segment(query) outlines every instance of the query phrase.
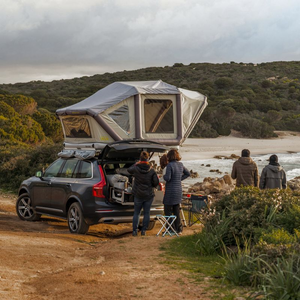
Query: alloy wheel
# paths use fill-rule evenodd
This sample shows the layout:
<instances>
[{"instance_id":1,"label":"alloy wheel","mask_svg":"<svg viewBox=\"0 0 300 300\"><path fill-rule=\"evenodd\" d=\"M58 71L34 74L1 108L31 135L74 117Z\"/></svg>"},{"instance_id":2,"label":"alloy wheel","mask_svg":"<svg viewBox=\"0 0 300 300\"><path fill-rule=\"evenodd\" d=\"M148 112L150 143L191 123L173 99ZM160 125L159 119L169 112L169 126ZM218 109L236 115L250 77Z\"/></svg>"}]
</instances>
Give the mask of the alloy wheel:
<instances>
[{"instance_id":1,"label":"alloy wheel","mask_svg":"<svg viewBox=\"0 0 300 300\"><path fill-rule=\"evenodd\" d=\"M19 202L18 207L18 211L21 217L23 217L25 219L31 219L33 217L34 213L34 212L31 205L31 199L28 197L23 197Z\"/></svg>"}]
</instances>

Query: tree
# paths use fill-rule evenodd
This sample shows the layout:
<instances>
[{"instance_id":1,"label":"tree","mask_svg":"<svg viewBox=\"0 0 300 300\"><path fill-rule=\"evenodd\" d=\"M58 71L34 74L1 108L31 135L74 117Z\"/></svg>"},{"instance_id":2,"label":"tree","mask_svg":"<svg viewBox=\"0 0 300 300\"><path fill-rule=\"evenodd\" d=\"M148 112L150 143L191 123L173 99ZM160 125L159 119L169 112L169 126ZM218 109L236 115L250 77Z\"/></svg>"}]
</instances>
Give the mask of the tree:
<instances>
[{"instance_id":1,"label":"tree","mask_svg":"<svg viewBox=\"0 0 300 300\"><path fill-rule=\"evenodd\" d=\"M217 87L217 88L222 89L226 89L232 87L234 84L233 80L230 78L226 77L222 77L218 79L214 82Z\"/></svg>"}]
</instances>

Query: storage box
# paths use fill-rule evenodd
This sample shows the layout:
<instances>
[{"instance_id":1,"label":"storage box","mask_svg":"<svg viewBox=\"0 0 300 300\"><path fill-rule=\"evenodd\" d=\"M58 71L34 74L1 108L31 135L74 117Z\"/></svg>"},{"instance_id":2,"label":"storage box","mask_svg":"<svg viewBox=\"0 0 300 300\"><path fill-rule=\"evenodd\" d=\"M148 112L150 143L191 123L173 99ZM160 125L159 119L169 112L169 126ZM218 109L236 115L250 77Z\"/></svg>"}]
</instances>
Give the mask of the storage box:
<instances>
[{"instance_id":1,"label":"storage box","mask_svg":"<svg viewBox=\"0 0 300 300\"><path fill-rule=\"evenodd\" d=\"M133 205L134 203L134 198L132 193L129 193L124 190L119 189L117 188L113 188L112 191L112 199L113 199L117 202L123 205Z\"/></svg>"},{"instance_id":2,"label":"storage box","mask_svg":"<svg viewBox=\"0 0 300 300\"><path fill-rule=\"evenodd\" d=\"M114 186L114 188L122 190L126 189L125 188L125 182L123 181L118 181L120 182L115 182L113 186Z\"/></svg>"}]
</instances>

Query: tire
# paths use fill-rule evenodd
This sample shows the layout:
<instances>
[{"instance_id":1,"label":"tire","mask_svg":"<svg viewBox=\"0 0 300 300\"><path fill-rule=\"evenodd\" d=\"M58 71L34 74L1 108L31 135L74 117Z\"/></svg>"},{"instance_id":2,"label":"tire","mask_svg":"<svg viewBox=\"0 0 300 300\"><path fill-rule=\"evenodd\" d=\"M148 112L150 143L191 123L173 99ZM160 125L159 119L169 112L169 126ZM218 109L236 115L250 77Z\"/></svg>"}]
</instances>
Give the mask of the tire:
<instances>
[{"instance_id":1,"label":"tire","mask_svg":"<svg viewBox=\"0 0 300 300\"><path fill-rule=\"evenodd\" d=\"M80 203L75 202L73 203L72 203L68 211L67 219L68 221L68 226L71 233L78 234L85 234L87 233L89 229L89 225L86 222L83 216L82 210L79 204Z\"/></svg>"},{"instance_id":2,"label":"tire","mask_svg":"<svg viewBox=\"0 0 300 300\"><path fill-rule=\"evenodd\" d=\"M150 221L148 226L147 230L152 230L154 227L156 223L156 221ZM139 224L138 226L138 230L141 231L143 227L142 224Z\"/></svg>"},{"instance_id":3,"label":"tire","mask_svg":"<svg viewBox=\"0 0 300 300\"><path fill-rule=\"evenodd\" d=\"M40 219L41 215L42 214L37 214L33 208L31 203L31 199L29 195L30 194L25 193L25 194L20 195L16 203L16 211L18 216L21 220L28 221L36 221Z\"/></svg>"},{"instance_id":4,"label":"tire","mask_svg":"<svg viewBox=\"0 0 300 300\"><path fill-rule=\"evenodd\" d=\"M148 228L147 229L147 230L151 230L155 227L156 221L150 221L149 224Z\"/></svg>"}]
</instances>

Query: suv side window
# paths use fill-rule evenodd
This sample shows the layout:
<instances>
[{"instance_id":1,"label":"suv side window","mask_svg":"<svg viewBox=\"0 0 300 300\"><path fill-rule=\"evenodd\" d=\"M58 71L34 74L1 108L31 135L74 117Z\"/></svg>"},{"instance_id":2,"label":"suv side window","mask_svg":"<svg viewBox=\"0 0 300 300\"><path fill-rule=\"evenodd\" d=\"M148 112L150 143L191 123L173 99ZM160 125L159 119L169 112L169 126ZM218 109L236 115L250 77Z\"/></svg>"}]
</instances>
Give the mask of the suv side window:
<instances>
[{"instance_id":1,"label":"suv side window","mask_svg":"<svg viewBox=\"0 0 300 300\"><path fill-rule=\"evenodd\" d=\"M47 168L44 174L44 177L57 177L57 175L61 167L64 162L64 160L60 159L59 159L56 161Z\"/></svg>"},{"instance_id":2,"label":"suv side window","mask_svg":"<svg viewBox=\"0 0 300 300\"><path fill-rule=\"evenodd\" d=\"M78 171L77 169L76 178L91 178L92 176L92 164L89 162L85 161L81 161L81 165L80 166Z\"/></svg>"},{"instance_id":3,"label":"suv side window","mask_svg":"<svg viewBox=\"0 0 300 300\"><path fill-rule=\"evenodd\" d=\"M73 174L75 168L78 162L78 159L72 158L73 159L68 159L63 167L62 171L61 172L60 177L67 178L71 178Z\"/></svg>"}]
</instances>

